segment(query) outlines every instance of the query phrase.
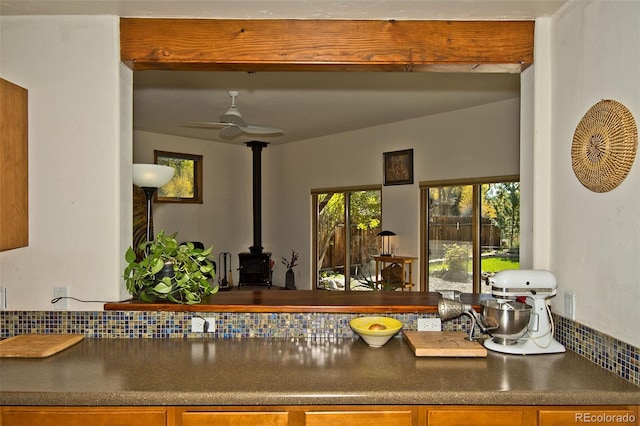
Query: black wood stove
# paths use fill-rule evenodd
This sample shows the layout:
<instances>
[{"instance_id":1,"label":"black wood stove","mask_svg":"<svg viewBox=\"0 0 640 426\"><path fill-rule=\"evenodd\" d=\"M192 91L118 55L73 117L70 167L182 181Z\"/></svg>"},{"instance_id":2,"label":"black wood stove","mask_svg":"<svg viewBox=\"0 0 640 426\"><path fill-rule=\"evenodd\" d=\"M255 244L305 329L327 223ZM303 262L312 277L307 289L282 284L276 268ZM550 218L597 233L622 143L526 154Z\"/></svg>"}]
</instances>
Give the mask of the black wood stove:
<instances>
[{"instance_id":1,"label":"black wood stove","mask_svg":"<svg viewBox=\"0 0 640 426\"><path fill-rule=\"evenodd\" d=\"M261 227L262 223L261 212L261 150L266 147L269 143L257 141L252 141L245 144L252 149L253 165L253 243L248 252L239 253L239 280L238 287L250 285L259 285L271 287L272 283L271 274L271 253L267 252L263 252L261 237L262 232Z\"/></svg>"}]
</instances>

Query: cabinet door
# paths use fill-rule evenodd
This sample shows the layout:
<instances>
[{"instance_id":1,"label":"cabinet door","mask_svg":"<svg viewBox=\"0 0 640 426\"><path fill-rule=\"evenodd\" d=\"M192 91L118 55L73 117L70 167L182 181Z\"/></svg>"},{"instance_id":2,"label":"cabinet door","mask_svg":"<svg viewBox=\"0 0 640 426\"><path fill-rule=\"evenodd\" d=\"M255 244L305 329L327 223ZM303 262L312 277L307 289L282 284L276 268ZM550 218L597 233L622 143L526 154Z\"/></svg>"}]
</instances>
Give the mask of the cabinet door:
<instances>
[{"instance_id":1,"label":"cabinet door","mask_svg":"<svg viewBox=\"0 0 640 426\"><path fill-rule=\"evenodd\" d=\"M460 408L461 409L449 410L429 409L427 416L427 426L467 426L471 425L478 426L511 426L524 425L524 413L520 410L467 410Z\"/></svg>"},{"instance_id":2,"label":"cabinet door","mask_svg":"<svg viewBox=\"0 0 640 426\"><path fill-rule=\"evenodd\" d=\"M0 230L0 251L28 246L28 113L27 109L28 99L27 90L0 78L0 144Z\"/></svg>"},{"instance_id":3,"label":"cabinet door","mask_svg":"<svg viewBox=\"0 0 640 426\"><path fill-rule=\"evenodd\" d=\"M382 410L380 411L343 411L333 412L329 411L309 412L305 413L305 426L401 426L412 426L412 415L411 411L388 411Z\"/></svg>"},{"instance_id":4,"label":"cabinet door","mask_svg":"<svg viewBox=\"0 0 640 426\"><path fill-rule=\"evenodd\" d=\"M73 408L39 407L30 408L26 407L15 408L11 407L4 407L1 413L0 424L4 426L166 426L167 422L166 410L160 409L142 409L133 408L129 409L119 408L87 408L77 407Z\"/></svg>"},{"instance_id":5,"label":"cabinet door","mask_svg":"<svg viewBox=\"0 0 640 426\"><path fill-rule=\"evenodd\" d=\"M182 425L185 426L289 426L289 414L286 412L186 412L182 414Z\"/></svg>"}]
</instances>

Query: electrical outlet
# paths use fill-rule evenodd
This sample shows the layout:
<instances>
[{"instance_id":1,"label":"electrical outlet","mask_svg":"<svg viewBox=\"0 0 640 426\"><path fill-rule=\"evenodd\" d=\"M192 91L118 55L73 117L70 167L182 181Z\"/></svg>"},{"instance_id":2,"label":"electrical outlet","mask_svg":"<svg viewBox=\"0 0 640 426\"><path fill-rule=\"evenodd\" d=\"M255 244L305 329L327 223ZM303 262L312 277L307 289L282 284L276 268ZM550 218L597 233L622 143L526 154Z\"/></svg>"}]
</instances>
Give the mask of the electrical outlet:
<instances>
[{"instance_id":1,"label":"electrical outlet","mask_svg":"<svg viewBox=\"0 0 640 426\"><path fill-rule=\"evenodd\" d=\"M564 312L566 316L572 320L575 320L575 313L576 297L575 293L569 292L565 292L564 297Z\"/></svg>"},{"instance_id":2,"label":"electrical outlet","mask_svg":"<svg viewBox=\"0 0 640 426\"><path fill-rule=\"evenodd\" d=\"M54 310L68 310L68 299L65 298L69 296L69 287L63 286L65 287L54 287L54 298L62 298L54 303Z\"/></svg>"},{"instance_id":3,"label":"electrical outlet","mask_svg":"<svg viewBox=\"0 0 640 426\"><path fill-rule=\"evenodd\" d=\"M205 332L207 333L211 333L215 332L215 318L211 317L206 318L200 317L191 317L191 332L196 333L201 333ZM205 324L206 321L206 326Z\"/></svg>"},{"instance_id":4,"label":"electrical outlet","mask_svg":"<svg viewBox=\"0 0 640 426\"><path fill-rule=\"evenodd\" d=\"M0 310L6 310L7 308L7 291L6 287L0 287Z\"/></svg>"},{"instance_id":5,"label":"electrical outlet","mask_svg":"<svg viewBox=\"0 0 640 426\"><path fill-rule=\"evenodd\" d=\"M442 329L441 319L437 318L418 318L418 331L441 331Z\"/></svg>"}]
</instances>

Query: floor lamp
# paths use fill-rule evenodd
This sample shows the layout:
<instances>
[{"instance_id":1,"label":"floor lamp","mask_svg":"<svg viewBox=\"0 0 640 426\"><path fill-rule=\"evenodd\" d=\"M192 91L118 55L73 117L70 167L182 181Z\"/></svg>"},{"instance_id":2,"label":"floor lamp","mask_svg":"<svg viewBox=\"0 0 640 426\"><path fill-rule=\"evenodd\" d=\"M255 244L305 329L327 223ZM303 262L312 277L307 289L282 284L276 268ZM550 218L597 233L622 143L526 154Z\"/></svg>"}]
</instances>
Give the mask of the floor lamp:
<instances>
[{"instance_id":1,"label":"floor lamp","mask_svg":"<svg viewBox=\"0 0 640 426\"><path fill-rule=\"evenodd\" d=\"M152 198L156 190L171 181L175 172L175 168L167 166L154 164L133 164L133 183L144 191L147 203L146 243L151 241L151 236L152 202Z\"/></svg>"}]
</instances>

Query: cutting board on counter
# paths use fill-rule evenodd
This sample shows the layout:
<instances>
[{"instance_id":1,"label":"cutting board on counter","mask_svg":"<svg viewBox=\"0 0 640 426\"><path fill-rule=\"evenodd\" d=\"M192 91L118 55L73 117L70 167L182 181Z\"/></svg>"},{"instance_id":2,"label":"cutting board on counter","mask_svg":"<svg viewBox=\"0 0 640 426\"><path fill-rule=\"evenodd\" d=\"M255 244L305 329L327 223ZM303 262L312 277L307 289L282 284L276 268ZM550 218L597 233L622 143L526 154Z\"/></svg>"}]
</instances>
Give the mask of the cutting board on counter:
<instances>
[{"instance_id":1,"label":"cutting board on counter","mask_svg":"<svg viewBox=\"0 0 640 426\"><path fill-rule=\"evenodd\" d=\"M466 340L467 333L459 331L403 331L404 337L414 352L416 356L423 357L487 357L487 349L478 342Z\"/></svg>"},{"instance_id":2,"label":"cutting board on counter","mask_svg":"<svg viewBox=\"0 0 640 426\"><path fill-rule=\"evenodd\" d=\"M75 334L26 334L16 336L0 341L0 357L13 358L42 358L50 356L63 350L79 342L83 339L83 335Z\"/></svg>"}]
</instances>

